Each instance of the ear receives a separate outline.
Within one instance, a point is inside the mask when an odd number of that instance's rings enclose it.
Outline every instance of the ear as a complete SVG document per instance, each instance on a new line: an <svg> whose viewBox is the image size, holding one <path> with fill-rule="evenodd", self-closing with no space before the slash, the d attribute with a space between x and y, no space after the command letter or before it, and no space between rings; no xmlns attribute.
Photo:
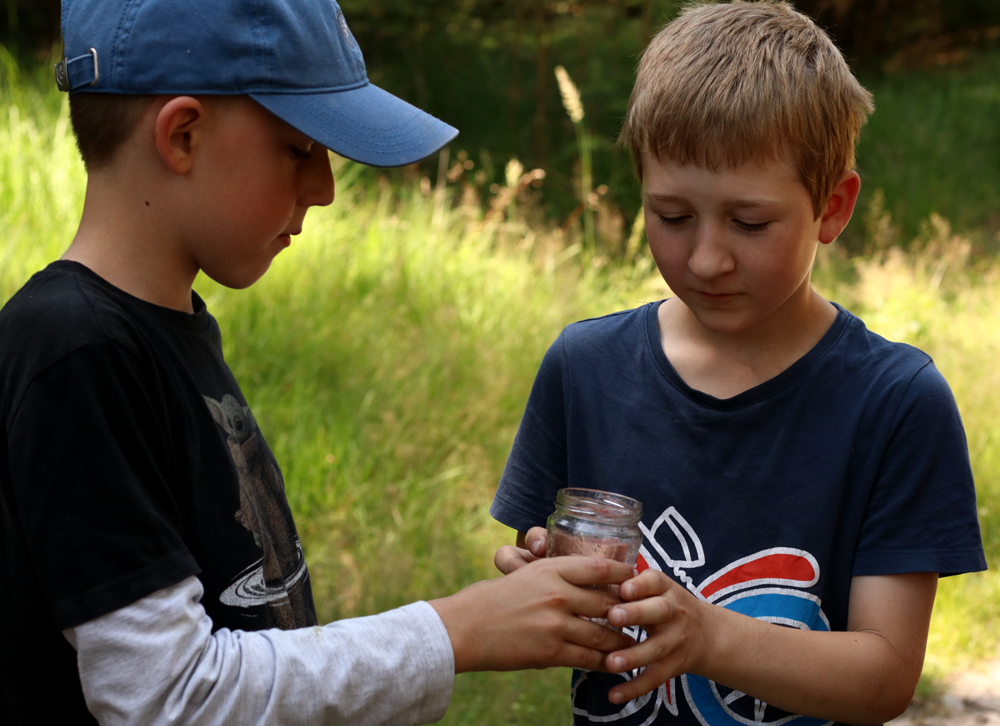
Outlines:
<svg viewBox="0 0 1000 726"><path fill-rule="evenodd" d="M852 215L860 189L860 178L857 172L852 170L847 173L836 186L827 202L821 215L821 222L819 234L819 241L824 244L830 244L836 239L846 226Z"/></svg>
<svg viewBox="0 0 1000 726"><path fill-rule="evenodd" d="M192 164L192 153L195 146L199 142L205 119L205 109L200 101L190 96L180 96L170 99L159 111L156 118L155 133L156 147L159 155L170 170L177 175L187 174Z"/></svg>

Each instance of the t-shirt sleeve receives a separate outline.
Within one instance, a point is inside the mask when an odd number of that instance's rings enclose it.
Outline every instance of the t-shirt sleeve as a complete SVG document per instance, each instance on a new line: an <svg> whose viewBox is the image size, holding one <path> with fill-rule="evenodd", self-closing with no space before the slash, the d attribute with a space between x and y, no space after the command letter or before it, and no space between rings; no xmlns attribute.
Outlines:
<svg viewBox="0 0 1000 726"><path fill-rule="evenodd" d="M450 701L454 678L453 650L446 628L432 606L423 601L373 616L338 621L323 627L247 632L220 628L213 633L213 624L200 603L204 590L198 578L191 577L100 618L67 630L64 634L77 651L81 682L88 707L102 724L198 724L202 726L233 724L309 724L365 726L404 726L442 719Z"/></svg>
<svg viewBox="0 0 1000 726"><path fill-rule="evenodd" d="M58 628L65 629L96 618L199 572L199 567L181 540L181 513L169 487L171 444L162 419L167 406L137 355L112 339L98 339L81 347L44 369L29 382L8 423L10 477L14 502L32 563Z"/></svg>
<svg viewBox="0 0 1000 726"><path fill-rule="evenodd" d="M950 388L931 362L915 374L901 399L861 530L853 570L854 575L885 575L919 571L939 573L943 576L986 569L977 514L976 498L966 439L960 416Z"/></svg>
<svg viewBox="0 0 1000 726"><path fill-rule="evenodd" d="M548 516L553 511L558 489L568 486L566 400L568 387L565 346L565 332L548 349L540 366L490 511L495 519L519 531L525 531L534 526L544 526Z"/></svg>

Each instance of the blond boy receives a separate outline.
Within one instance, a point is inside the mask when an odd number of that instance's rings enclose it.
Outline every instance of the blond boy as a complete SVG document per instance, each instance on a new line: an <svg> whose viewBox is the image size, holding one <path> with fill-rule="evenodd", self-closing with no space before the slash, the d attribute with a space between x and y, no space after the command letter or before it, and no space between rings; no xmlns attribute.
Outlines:
<svg viewBox="0 0 1000 726"><path fill-rule="evenodd" d="M448 143L456 130L368 83L360 51L336 3L325 0L72 0L62 8L66 57L56 68L60 86L71 93L71 115L89 177L80 227L63 257L33 277L0 311L0 569L5 587L0 603L0 722L12 725L44 722L124 724L406 724L437 720L448 706L455 672L560 665L600 668L605 654L629 641L577 615L604 615L612 602L608 595L573 585L624 581L632 568L598 560L544 564L429 602L318 628L304 556L286 500L280 471L223 357L218 326L191 285L199 271L232 288L251 286L301 230L307 211L335 199L328 148L365 163L387 166L411 163Z"/></svg>
<svg viewBox="0 0 1000 726"><path fill-rule="evenodd" d="M859 319L818 295L809 282L817 245L833 243L851 217L861 184L854 167L854 145L873 104L825 33L784 2L739 2L690 6L654 39L641 61L620 140L632 153L641 183L649 251L674 296L650 306L568 326L543 361L491 512L516 530L522 558L503 563L507 572L543 553L543 523L561 486L607 489L638 498L644 506L638 577L620 587L624 604L611 609L608 619L640 642L607 658L610 674L576 672L572 689L576 723L652 724L879 724L906 709L920 674L938 576L985 569L965 438L950 390L926 354L870 333Z"/></svg>

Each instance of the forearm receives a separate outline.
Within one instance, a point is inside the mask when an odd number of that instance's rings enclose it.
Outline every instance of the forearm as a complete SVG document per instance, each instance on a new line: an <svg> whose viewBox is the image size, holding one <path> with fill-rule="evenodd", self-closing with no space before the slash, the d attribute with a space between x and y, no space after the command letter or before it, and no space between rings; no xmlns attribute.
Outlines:
<svg viewBox="0 0 1000 726"><path fill-rule="evenodd" d="M409 724L429 722L441 718L449 702L454 669L447 632L426 603L372 617L341 621L327 626L288 631L241 632L221 629L212 635L210 621L199 604L201 584L193 577L130 606L65 632L77 649L81 680L89 708L102 723L189 724Z"/></svg>
<svg viewBox="0 0 1000 726"><path fill-rule="evenodd" d="M613 688L608 696L614 704L634 699L670 678L685 673L696 674L793 713L856 724L878 724L897 716L908 705L921 671L937 579L934 572L852 578L846 631L830 632L801 630L760 621L699 599L658 571L648 570L619 588L625 603L611 609L607 618L614 626L643 625L649 637L625 651L609 654L608 665L616 673L643 667L643 673Z"/></svg>
<svg viewBox="0 0 1000 726"><path fill-rule="evenodd" d="M798 630L768 623L713 606L711 655L704 664L696 667L695 673L793 713L855 724L880 724L899 715L909 703L920 672L921 661L915 664L896 651L889 640L876 632L827 632Z"/></svg>

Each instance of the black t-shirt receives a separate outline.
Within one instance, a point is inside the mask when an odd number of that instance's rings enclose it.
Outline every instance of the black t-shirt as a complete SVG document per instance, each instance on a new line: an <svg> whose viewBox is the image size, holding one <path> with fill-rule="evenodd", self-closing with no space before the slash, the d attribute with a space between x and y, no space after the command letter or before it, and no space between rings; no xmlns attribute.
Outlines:
<svg viewBox="0 0 1000 726"><path fill-rule="evenodd" d="M193 315L163 308L130 296L75 262L58 261L33 277L0 311L0 534L3 595L0 599L0 662L0 722L35 722L41 712L38 694L54 694L86 718L74 652L61 633L196 574L206 588L202 603L215 629L295 628L317 623L308 575L277 465L223 357L219 327L195 293Z"/></svg>
<svg viewBox="0 0 1000 726"><path fill-rule="evenodd" d="M641 500L643 541L636 567L661 570L706 601L774 623L813 630L846 630L851 577L919 572L957 573L985 569L966 441L952 393L928 356L911 346L885 341L844 309L814 349L776 377L724 401L689 387L672 368L660 344L656 304L570 325L546 352L490 512L500 521L521 531L544 525L561 486L606 489ZM675 677L649 695L623 705L612 705L605 696L625 675L576 672L573 685L575 723L613 723L619 726L660 723L720 726L755 723L817 726L824 721L792 715L698 676ZM641 640L646 634L637 628L629 634Z"/></svg>

